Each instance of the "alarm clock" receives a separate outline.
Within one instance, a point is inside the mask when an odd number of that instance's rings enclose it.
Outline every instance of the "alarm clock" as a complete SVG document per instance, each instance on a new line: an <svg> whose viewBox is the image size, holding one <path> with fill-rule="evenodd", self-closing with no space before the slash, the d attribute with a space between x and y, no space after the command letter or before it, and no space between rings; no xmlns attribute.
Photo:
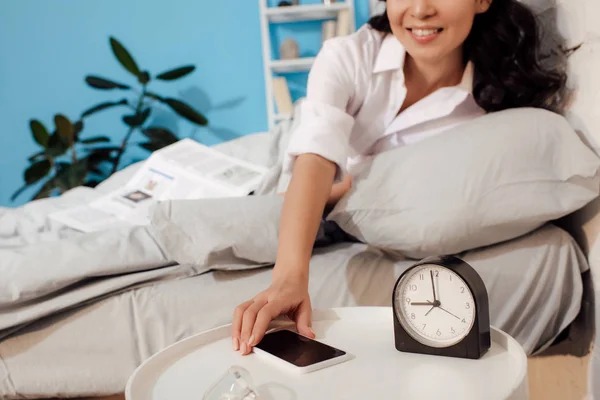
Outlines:
<svg viewBox="0 0 600 400"><path fill-rule="evenodd" d="M484 283L480 276L469 264L455 256L427 257L410 267L397 280L393 290L393 309L395 346L398 351L405 352L473 359L480 359L491 347L489 307L488 294Z"/></svg>

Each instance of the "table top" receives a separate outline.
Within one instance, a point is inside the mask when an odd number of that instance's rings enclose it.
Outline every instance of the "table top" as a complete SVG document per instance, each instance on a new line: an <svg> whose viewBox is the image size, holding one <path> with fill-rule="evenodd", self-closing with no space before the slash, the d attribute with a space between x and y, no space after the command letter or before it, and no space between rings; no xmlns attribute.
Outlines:
<svg viewBox="0 0 600 400"><path fill-rule="evenodd" d="M156 354L141 365L130 378L126 390L126 400L198 399L232 364L242 366L249 371L262 399L336 399L397 398L411 399L512 400L528 400L527 371L527 358L519 344L507 334L492 327L492 347L479 361L399 352L394 346L392 309L387 307L352 307L314 311L313 316L313 328L318 340L346 351L354 356L350 361L306 374L298 375L283 370L256 354L242 356L231 349L230 326L224 326L191 337L175 344Z"/></svg>

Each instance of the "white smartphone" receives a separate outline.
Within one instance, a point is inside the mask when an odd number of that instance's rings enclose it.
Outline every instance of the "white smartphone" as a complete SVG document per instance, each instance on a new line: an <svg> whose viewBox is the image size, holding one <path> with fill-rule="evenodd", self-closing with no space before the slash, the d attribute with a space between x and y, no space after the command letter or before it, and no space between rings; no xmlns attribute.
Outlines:
<svg viewBox="0 0 600 400"><path fill-rule="evenodd" d="M268 333L264 336L260 343L254 346L254 351L258 356L262 356L287 370L302 374L318 370L350 360L353 357L345 351L325 344L316 340L308 338L289 330L283 329Z"/></svg>

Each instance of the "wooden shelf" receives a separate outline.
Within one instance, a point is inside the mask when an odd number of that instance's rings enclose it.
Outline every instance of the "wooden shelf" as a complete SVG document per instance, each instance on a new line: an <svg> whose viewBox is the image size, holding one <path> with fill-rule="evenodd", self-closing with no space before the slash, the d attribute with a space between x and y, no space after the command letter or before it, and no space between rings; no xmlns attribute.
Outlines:
<svg viewBox="0 0 600 400"><path fill-rule="evenodd" d="M274 120L277 122L290 119L293 117L289 114L275 114L274 116Z"/></svg>
<svg viewBox="0 0 600 400"><path fill-rule="evenodd" d="M270 7L266 9L266 15L270 22L280 23L289 22L313 20L323 20L336 18L339 11L350 8L346 2L341 2L328 5L326 4L302 5L294 6Z"/></svg>
<svg viewBox="0 0 600 400"><path fill-rule="evenodd" d="M290 60L272 60L270 63L271 70L274 72L279 73L302 72L310 70L312 66L315 59L314 57L305 57L307 58L302 58Z"/></svg>

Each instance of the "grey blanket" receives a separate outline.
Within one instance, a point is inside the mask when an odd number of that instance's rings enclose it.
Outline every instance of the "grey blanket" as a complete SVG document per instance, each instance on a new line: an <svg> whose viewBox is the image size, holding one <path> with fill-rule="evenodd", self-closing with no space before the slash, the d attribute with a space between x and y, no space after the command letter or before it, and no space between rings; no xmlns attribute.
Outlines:
<svg viewBox="0 0 600 400"><path fill-rule="evenodd" d="M97 199L101 195L90 188L77 188L56 199L43 199L17 209L0 209L0 340L37 320L135 287L202 274L210 270L256 268L273 262L273 247L276 243L275 231L278 220L277 206L272 207L282 199L275 194L285 178L281 175L280 156L286 144L293 122L280 125L269 137L262 139L254 161L271 168L255 196L217 200L201 200L163 203L156 207L152 225L124 227L85 234L53 222L46 217L51 212L79 205ZM242 247L255 249L255 253L243 260L234 254L226 254L219 250L245 238L255 238ZM192 250L186 247L190 242L174 240L187 229L193 240L204 244ZM224 152L233 155L247 147L241 143L237 146L223 147ZM259 225L273 227L271 232L248 231ZM174 203L180 213L176 218L170 214ZM262 225L259 217L269 223ZM222 236L214 235L216 231L222 232Z"/></svg>

